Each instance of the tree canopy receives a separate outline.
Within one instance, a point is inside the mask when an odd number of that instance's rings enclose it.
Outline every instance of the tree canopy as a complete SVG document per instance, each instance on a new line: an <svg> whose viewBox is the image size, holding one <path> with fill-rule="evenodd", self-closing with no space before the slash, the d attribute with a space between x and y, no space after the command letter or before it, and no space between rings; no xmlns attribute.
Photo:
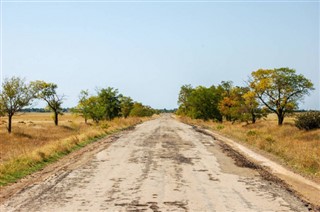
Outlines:
<svg viewBox="0 0 320 212"><path fill-rule="evenodd" d="M126 118L129 116L139 116L137 117L152 116L157 111L148 106L146 106L141 103L135 102L129 97L123 95L118 92L118 90L111 87L106 88L100 89L97 90L97 95L89 95L88 91L81 91L78 104L75 108L72 109L72 112L79 114L85 118L85 122L90 119L97 123L103 120L111 120L117 117L121 117Z"/></svg>
<svg viewBox="0 0 320 212"><path fill-rule="evenodd" d="M62 105L64 99L64 95L58 95L56 90L58 86L57 85L53 83L49 83L42 81L38 80L38 81L31 82L32 87L36 94L36 97L43 100L47 103L47 107L52 111L54 112L54 122L57 127L58 123L58 115L62 115L63 114L63 110Z"/></svg>
<svg viewBox="0 0 320 212"><path fill-rule="evenodd" d="M193 89L190 85L185 85L181 87L181 88L178 100L179 108L177 112L179 114L188 116L192 118L208 120L209 119L214 119L222 122L222 117L220 112L218 109L218 103L221 97L219 90L214 86L207 88L203 86L199 86Z"/></svg>
<svg viewBox="0 0 320 212"><path fill-rule="evenodd" d="M130 116L140 117L144 117L151 116L157 112L149 106L146 106L141 103L137 102L136 101L133 105L132 110L130 112Z"/></svg>
<svg viewBox="0 0 320 212"><path fill-rule="evenodd" d="M249 85L252 90L260 101L271 111L277 114L278 118L278 125L282 125L284 118L287 113L292 111L298 107L298 103L302 100L304 96L309 94L310 91L314 89L311 81L307 79L302 75L297 75L295 69L283 68L277 69L260 69L254 72L253 71L249 80Z"/></svg>
<svg viewBox="0 0 320 212"><path fill-rule="evenodd" d="M26 84L24 79L22 79L18 77L11 77L13 78L8 78L4 80L2 87L2 91L0 94L0 108L1 110L0 114L9 116L8 117L8 125L7 129L10 134L12 130L12 118L16 112L17 112L25 107L30 105L31 102L34 97L34 94L33 89L30 88L30 85Z"/></svg>

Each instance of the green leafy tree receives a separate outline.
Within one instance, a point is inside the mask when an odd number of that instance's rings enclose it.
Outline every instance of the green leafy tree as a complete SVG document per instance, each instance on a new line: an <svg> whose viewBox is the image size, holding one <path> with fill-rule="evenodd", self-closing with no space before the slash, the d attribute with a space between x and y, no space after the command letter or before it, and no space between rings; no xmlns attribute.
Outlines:
<svg viewBox="0 0 320 212"><path fill-rule="evenodd" d="M90 117L91 119L90 114L91 111L89 99L89 94L88 90L82 90L80 93L79 98L78 105L70 111L74 112L73 113L79 114L84 118L86 125L88 120Z"/></svg>
<svg viewBox="0 0 320 212"><path fill-rule="evenodd" d="M146 106L141 103L135 102L137 103L134 103L133 107L130 113L130 116L139 117L144 117L151 116L157 112L149 106Z"/></svg>
<svg viewBox="0 0 320 212"><path fill-rule="evenodd" d="M178 100L179 108L176 114L184 115L188 116L192 118L208 120L208 119L212 119L222 121L222 117L220 112L217 107L219 102L221 98L221 89L214 86L207 88L203 86L200 86L196 88L192 88L191 85L185 85L181 87Z"/></svg>
<svg viewBox="0 0 320 212"><path fill-rule="evenodd" d="M58 95L56 91L57 87L57 85L53 83L49 83L42 81L35 81L31 83L35 92L36 92L38 98L43 100L47 103L47 107L54 113L54 122L57 127L58 123L58 117L59 115L63 115L63 111L62 104L64 99L64 95Z"/></svg>
<svg viewBox="0 0 320 212"><path fill-rule="evenodd" d="M111 120L116 117L120 116L121 108L120 99L120 95L118 94L118 90L110 87L109 87L105 89L100 89L98 92L99 101L102 106L103 104L104 110L104 118L107 120Z"/></svg>
<svg viewBox="0 0 320 212"><path fill-rule="evenodd" d="M194 90L190 84L188 85L183 85L180 90L178 98L178 102L179 106L177 113L178 114L183 115L187 115L188 111L192 108L190 108L190 104L189 99L193 90Z"/></svg>
<svg viewBox="0 0 320 212"><path fill-rule="evenodd" d="M302 75L297 75L295 69L283 68L277 69L260 69L252 73L249 82L250 87L262 103L271 111L277 114L278 120L278 125L282 125L286 114L294 109L298 108L298 102L302 100L304 96L309 94L309 92L313 89L313 85L311 81L307 79Z"/></svg>
<svg viewBox="0 0 320 212"><path fill-rule="evenodd" d="M102 104L101 103L100 98L97 96L90 96L86 101L86 106L88 110L88 115L94 122L98 123L105 118L105 106Z"/></svg>
<svg viewBox="0 0 320 212"><path fill-rule="evenodd" d="M190 109L187 114L189 116L192 118L207 120L211 119L213 120L222 121L222 116L218 108L218 104L220 100L220 97L215 86L210 86L212 87L207 88L203 86L199 86L193 90L189 98Z"/></svg>
<svg viewBox="0 0 320 212"><path fill-rule="evenodd" d="M130 97L122 96L121 95L120 99L121 115L125 118L127 118L128 117L130 113L133 108L134 104L132 99Z"/></svg>
<svg viewBox="0 0 320 212"><path fill-rule="evenodd" d="M6 114L8 117L8 128L7 126L8 133L11 133L12 129L12 118L15 114L17 112L25 107L30 105L31 102L34 97L34 93L32 89L30 89L30 85L27 85L24 80L18 77L11 77L13 78L5 79L2 86L2 91L0 94L0 107L2 115Z"/></svg>

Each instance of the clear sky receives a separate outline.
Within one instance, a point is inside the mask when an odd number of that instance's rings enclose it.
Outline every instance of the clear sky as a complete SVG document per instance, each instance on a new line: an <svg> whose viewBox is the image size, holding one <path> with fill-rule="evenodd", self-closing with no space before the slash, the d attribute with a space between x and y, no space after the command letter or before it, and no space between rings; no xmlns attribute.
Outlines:
<svg viewBox="0 0 320 212"><path fill-rule="evenodd" d="M231 80L236 85L244 85L251 72L261 68L270 68L289 67L311 79L316 88L300 107L306 109L320 109L319 102L319 2L311 2L241 1L218 2L200 1L166 1L132 2L128 1L82 2L53 1L47 2L2 0L2 68L4 77L18 76L25 77L27 81L40 80L56 83L59 87L58 92L67 96L64 107L71 107L77 104L79 92L83 89L89 89L93 95L96 88L109 86L119 89L119 92L154 108L177 108L177 100L180 87L185 84L210 86L219 84L223 80Z"/></svg>

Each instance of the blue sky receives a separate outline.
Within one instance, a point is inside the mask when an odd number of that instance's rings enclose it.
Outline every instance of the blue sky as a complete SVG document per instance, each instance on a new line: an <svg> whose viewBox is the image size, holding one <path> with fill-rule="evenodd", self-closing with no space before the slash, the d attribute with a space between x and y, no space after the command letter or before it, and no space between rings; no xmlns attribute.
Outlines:
<svg viewBox="0 0 320 212"><path fill-rule="evenodd" d="M77 104L79 92L83 89L89 89L93 95L96 88L109 86L118 88L120 92L154 108L175 108L180 87L185 84L210 86L219 84L223 80L232 80L235 85L244 85L251 72L261 68L291 67L312 80L316 88L300 107L307 109L320 109L319 102L319 2L195 2L127 2L35 2L13 1L7 0L2 2L2 67L4 77L18 76L24 77L29 81L38 79L58 84L58 92L67 95L64 107L71 107Z"/></svg>

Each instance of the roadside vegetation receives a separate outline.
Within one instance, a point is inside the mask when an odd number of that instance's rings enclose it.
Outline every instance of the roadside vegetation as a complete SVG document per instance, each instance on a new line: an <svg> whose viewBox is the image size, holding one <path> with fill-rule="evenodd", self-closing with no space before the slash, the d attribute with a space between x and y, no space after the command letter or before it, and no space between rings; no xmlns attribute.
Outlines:
<svg viewBox="0 0 320 212"><path fill-rule="evenodd" d="M80 92L78 105L70 110L70 114L62 105L66 97L62 94L57 94L57 84L37 80L26 84L25 80L18 77L13 77L4 80L0 94L0 186L3 186L42 168L47 164L55 161L67 154L107 135L126 129L144 121L158 112L158 111L133 100L129 97L119 94L118 90L110 87L98 89L96 95L90 95L88 91L82 91ZM52 113L21 113L33 104L31 103L36 99L46 101L47 107L42 111L52 111Z"/></svg>
<svg viewBox="0 0 320 212"><path fill-rule="evenodd" d="M291 168L291 169L320 183L320 129L310 131L300 130L294 125L295 115L287 117L285 121L281 127L277 126L277 118L275 114L271 114L266 118L258 121L254 124L250 124L239 122L234 123L225 121L226 122L221 123L210 120L206 121L199 119L193 119L183 116L179 116L178 119L187 124L203 127L210 130L218 132L223 135L254 149L264 152L265 156L269 157Z"/></svg>
<svg viewBox="0 0 320 212"><path fill-rule="evenodd" d="M301 75L296 74L295 70L287 68L280 68L267 70L261 69L253 72L247 81L245 86L234 86L231 81L223 81L217 86L206 87L200 86L194 88L190 85L185 85L181 87L178 100L179 107L176 113L181 121L193 125L199 125L208 129L221 132L220 133L252 147L263 151L268 155L286 164L294 170L310 177L320 182L320 111L312 111L305 113L294 113L298 108L299 102L314 89L312 82Z"/></svg>
<svg viewBox="0 0 320 212"><path fill-rule="evenodd" d="M63 115L63 109L62 105L66 96L57 94L57 90L58 86L54 83L50 83L39 80L26 83L25 80L19 77L11 77L4 80L0 94L0 116L7 116L7 130L9 134L12 132L12 119L14 115L31 105L33 101L37 99L45 101L47 104L47 109L53 112L53 119L55 126L58 126L59 120L59 115ZM86 90L81 91L79 97L79 102L77 106L71 109L73 113L81 115L87 124L87 119L91 119L97 123L103 120L111 120L118 117L122 117L127 118L129 115L139 117L150 116L159 112L150 107L138 102L135 102L129 97L119 94L118 90L111 87L97 89L97 95L90 95L88 91Z"/></svg>
<svg viewBox="0 0 320 212"><path fill-rule="evenodd" d="M207 120L213 120L221 122L224 120L234 122L238 121L255 123L257 119L264 117L269 113L273 113L277 115L278 125L281 126L286 116L298 108L298 103L302 100L304 96L314 89L311 81L307 79L302 75L297 75L295 70L287 68L280 68L267 70L262 69L252 72L251 76L248 80L246 86L233 86L232 81L223 81L217 86L213 85L210 87L199 86L194 88L190 85L186 85L182 86L179 94L178 101L179 106L177 114L187 116L191 118Z"/></svg>
<svg viewBox="0 0 320 212"><path fill-rule="evenodd" d="M130 117L128 118L116 118L110 121L103 121L98 125L90 121L86 125L82 118L69 113L64 114L61 118L59 126L52 126L52 115L49 113L27 113L23 114L17 114L12 121L15 125L15 129L10 135L5 131L6 125L6 119L0 117L0 135L1 139L0 158L0 186L5 185L44 167L47 164L55 161L67 154L90 143L102 138L107 135L126 129L151 118Z"/></svg>

